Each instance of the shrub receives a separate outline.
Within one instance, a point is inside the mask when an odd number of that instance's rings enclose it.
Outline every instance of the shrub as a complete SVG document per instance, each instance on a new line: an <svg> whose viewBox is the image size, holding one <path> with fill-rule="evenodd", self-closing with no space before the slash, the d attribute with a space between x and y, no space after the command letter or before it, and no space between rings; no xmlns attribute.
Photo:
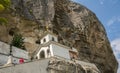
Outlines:
<svg viewBox="0 0 120 73"><path fill-rule="evenodd" d="M0 24L2 25L6 25L8 22L6 18L2 17L0 17Z"/></svg>
<svg viewBox="0 0 120 73"><path fill-rule="evenodd" d="M23 43L24 38L23 40L22 35L18 34L15 34L12 41L12 45L14 46L22 49L25 50L24 45L23 47L24 41Z"/></svg>
<svg viewBox="0 0 120 73"><path fill-rule="evenodd" d="M11 3L11 1L9 0L0 0L0 4L2 4L5 8L9 8Z"/></svg>
<svg viewBox="0 0 120 73"><path fill-rule="evenodd" d="M0 6L0 12L2 12L5 8L1 3Z"/></svg>
<svg viewBox="0 0 120 73"><path fill-rule="evenodd" d="M9 8L11 3L11 1L9 0L0 0L0 12L4 11L4 10ZM0 24L7 24L7 19L0 17Z"/></svg>

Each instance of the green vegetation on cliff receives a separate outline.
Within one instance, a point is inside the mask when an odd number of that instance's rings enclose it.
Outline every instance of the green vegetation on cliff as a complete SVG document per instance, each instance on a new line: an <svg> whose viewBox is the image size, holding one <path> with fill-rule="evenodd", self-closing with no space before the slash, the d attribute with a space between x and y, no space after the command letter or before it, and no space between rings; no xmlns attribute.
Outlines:
<svg viewBox="0 0 120 73"><path fill-rule="evenodd" d="M22 35L18 34L15 34L12 41L12 45L14 46L22 49L25 50L25 49L23 45L24 42L23 41Z"/></svg>
<svg viewBox="0 0 120 73"><path fill-rule="evenodd" d="M6 8L6 9L10 7L11 1L9 0L0 0L0 6L1 4L0 9L2 8Z"/></svg>
<svg viewBox="0 0 120 73"><path fill-rule="evenodd" d="M4 10L9 8L11 3L11 1L9 0L0 0L0 13L4 11ZM7 19L3 17L0 17L0 24L7 24Z"/></svg>

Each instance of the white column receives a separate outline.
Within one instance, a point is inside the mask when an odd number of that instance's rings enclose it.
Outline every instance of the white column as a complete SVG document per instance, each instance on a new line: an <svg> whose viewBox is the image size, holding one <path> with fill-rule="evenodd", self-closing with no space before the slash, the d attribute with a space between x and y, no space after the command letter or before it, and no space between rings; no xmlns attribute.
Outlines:
<svg viewBox="0 0 120 73"><path fill-rule="evenodd" d="M50 50L51 56L54 56L53 51L52 45L50 45Z"/></svg>
<svg viewBox="0 0 120 73"><path fill-rule="evenodd" d="M45 58L47 58L47 49L48 48L44 49L45 54Z"/></svg>

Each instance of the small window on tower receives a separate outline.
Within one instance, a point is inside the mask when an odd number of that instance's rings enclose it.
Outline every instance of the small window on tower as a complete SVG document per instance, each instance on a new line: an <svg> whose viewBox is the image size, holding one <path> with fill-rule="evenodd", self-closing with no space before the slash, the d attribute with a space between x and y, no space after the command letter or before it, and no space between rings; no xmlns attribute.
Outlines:
<svg viewBox="0 0 120 73"><path fill-rule="evenodd" d="M46 42L46 39L44 39L43 42Z"/></svg>

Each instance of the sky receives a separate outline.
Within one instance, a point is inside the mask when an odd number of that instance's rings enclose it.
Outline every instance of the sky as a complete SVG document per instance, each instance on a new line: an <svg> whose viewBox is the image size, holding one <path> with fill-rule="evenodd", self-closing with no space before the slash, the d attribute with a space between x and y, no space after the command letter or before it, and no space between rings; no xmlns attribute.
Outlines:
<svg viewBox="0 0 120 73"><path fill-rule="evenodd" d="M85 6L89 9L94 12L105 28L107 33L107 35L111 44L113 51L119 63L120 64L120 0L71 0L77 2ZM119 67L118 72L116 73L120 73L120 66Z"/></svg>

